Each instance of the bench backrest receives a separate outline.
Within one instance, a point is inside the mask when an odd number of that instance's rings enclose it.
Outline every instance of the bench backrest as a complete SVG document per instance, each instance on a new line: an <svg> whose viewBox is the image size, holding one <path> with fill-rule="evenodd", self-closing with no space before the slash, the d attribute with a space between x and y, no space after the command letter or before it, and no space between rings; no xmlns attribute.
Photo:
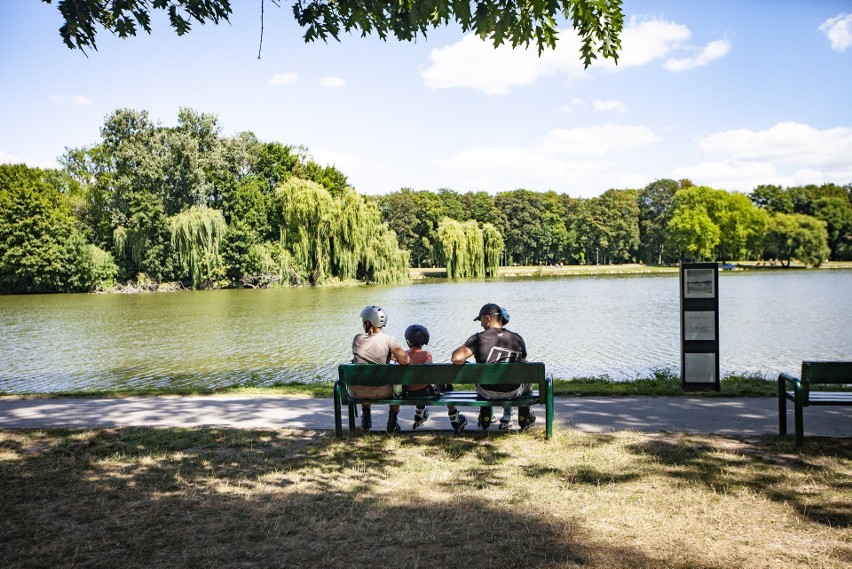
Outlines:
<svg viewBox="0 0 852 569"><path fill-rule="evenodd" d="M338 369L340 381L346 385L429 384L457 384L461 383L480 384L496 384L500 383L517 384L526 383L539 384L545 381L545 371L544 364L539 362L527 363L500 363L478 364L467 363L460 366L447 363L418 365L370 364L339 364Z"/></svg>
<svg viewBox="0 0 852 569"><path fill-rule="evenodd" d="M801 380L806 389L809 385L816 384L852 384L852 362L845 362L803 361L802 366Z"/></svg>

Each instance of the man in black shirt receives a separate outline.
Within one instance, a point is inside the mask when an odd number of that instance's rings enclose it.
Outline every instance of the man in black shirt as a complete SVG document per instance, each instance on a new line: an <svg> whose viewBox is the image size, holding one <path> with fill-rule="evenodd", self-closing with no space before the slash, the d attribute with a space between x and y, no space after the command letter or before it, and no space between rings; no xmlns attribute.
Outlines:
<svg viewBox="0 0 852 569"><path fill-rule="evenodd" d="M469 337L464 344L455 350L452 355L452 362L456 365L463 365L471 356L478 363L525 362L527 357L525 342L519 334L510 331L503 326L509 322L509 314L497 304L490 303L483 306L474 321L479 321L484 330ZM483 386L477 384L476 389L484 399L513 399L530 392L531 384L493 384ZM524 430L536 420L529 407L519 407L518 420L520 428ZM484 430L488 430L492 423L492 407L480 407L479 426ZM500 421L500 430L508 430L511 426L511 409L507 409Z"/></svg>

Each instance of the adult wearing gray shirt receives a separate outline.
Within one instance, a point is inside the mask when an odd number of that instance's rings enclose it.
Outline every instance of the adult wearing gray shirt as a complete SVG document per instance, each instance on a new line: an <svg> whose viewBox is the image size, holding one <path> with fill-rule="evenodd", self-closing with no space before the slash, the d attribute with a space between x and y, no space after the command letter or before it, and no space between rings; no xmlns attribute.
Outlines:
<svg viewBox="0 0 852 569"><path fill-rule="evenodd" d="M364 332L355 336L352 343L353 363L360 364L386 364L394 360L401 365L407 365L411 359L395 338L384 333L383 329L387 323L387 313L380 307L373 304L364 308L360 314ZM348 391L351 396L357 398L380 399L392 397L393 385L382 385L380 386L348 386ZM398 433L401 429L398 422L399 405L391 405L386 429L388 433ZM364 432L369 432L372 426L371 413L371 405L367 403L362 403L362 428Z"/></svg>

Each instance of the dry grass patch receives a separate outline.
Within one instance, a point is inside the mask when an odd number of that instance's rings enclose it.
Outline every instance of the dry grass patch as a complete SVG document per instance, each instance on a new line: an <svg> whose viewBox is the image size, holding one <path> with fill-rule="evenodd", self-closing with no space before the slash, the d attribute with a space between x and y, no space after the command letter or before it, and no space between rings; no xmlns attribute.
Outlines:
<svg viewBox="0 0 852 569"><path fill-rule="evenodd" d="M484 437L477 434L455 438L440 434L371 435L338 442L327 433L256 430L128 429L99 430L0 431L0 555L5 567L279 567L305 565L316 567L490 567L848 567L852 562L851 511L852 443L849 439L812 439L800 453L788 441L771 437L735 438L714 436L625 434L591 435L564 430L548 443L542 433Z"/></svg>

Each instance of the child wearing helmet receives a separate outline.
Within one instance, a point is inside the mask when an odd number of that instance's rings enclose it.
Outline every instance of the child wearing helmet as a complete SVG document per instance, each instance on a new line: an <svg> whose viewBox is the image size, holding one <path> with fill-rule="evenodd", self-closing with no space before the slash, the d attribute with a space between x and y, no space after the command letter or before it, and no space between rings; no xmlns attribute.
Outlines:
<svg viewBox="0 0 852 569"><path fill-rule="evenodd" d="M406 329L405 338L409 348L407 352L411 364L432 364L432 353L422 348L429 343L430 335L427 328L419 324L413 324ZM421 396L439 393L442 389L434 385L419 384L405 386L405 393L414 396ZM463 430L467 423L465 416L461 414L455 406L448 406L448 415L455 434L460 434ZM424 405L417 405L414 419L413 428L417 429L429 418L429 409ZM452 389L451 385L444 388Z"/></svg>
<svg viewBox="0 0 852 569"><path fill-rule="evenodd" d="M353 363L360 364L386 364L393 360L402 365L407 365L410 359L397 340L388 334L383 333L383 329L387 323L387 315L381 307L375 305L371 305L364 308L360 315L364 332L355 336L352 343ZM392 397L393 385L382 385L380 386L348 386L349 395L356 398L379 399ZM389 418L386 429L388 433L395 433L401 430L398 421L399 404L390 406ZM372 426L371 413L371 404L362 402L362 428L365 432L369 432Z"/></svg>

